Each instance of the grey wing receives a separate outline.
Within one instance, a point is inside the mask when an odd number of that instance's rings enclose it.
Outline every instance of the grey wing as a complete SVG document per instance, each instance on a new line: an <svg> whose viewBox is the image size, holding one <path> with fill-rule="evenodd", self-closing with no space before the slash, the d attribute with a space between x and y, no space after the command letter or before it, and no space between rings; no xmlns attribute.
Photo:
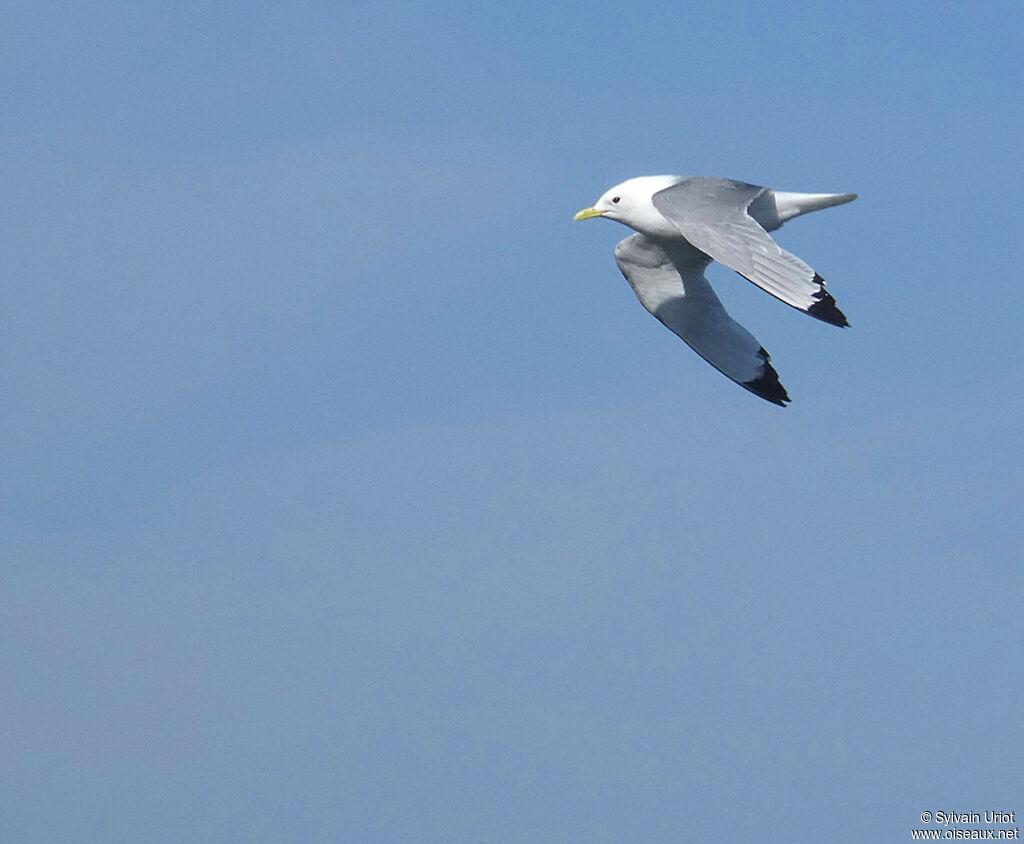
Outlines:
<svg viewBox="0 0 1024 844"><path fill-rule="evenodd" d="M685 244L657 243L641 234L633 234L616 245L615 255L618 266L645 308L719 371L760 397L781 406L790 400L769 360L769 355L752 335L730 317L702 273L711 259Z"/></svg>
<svg viewBox="0 0 1024 844"><path fill-rule="evenodd" d="M823 321L840 326L848 325L846 318L825 288L825 282L810 266L778 246L763 227L748 212L749 205L769 189L732 180L713 178L690 178L654 194L652 199L655 209L671 222L690 243L715 260L734 270L780 300Z"/></svg>

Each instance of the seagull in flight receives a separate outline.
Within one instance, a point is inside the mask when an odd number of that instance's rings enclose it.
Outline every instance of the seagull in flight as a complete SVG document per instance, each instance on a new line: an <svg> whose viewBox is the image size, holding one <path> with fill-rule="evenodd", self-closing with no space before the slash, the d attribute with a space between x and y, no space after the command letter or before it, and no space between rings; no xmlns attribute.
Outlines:
<svg viewBox="0 0 1024 844"><path fill-rule="evenodd" d="M796 216L853 201L858 194L815 194L784 192L725 178L662 175L632 178L606 191L593 206L577 212L574 221L603 217L623 223L637 231L616 244L615 255L618 266L644 307L720 372L763 399L784 407L790 400L763 346L728 314L704 276L705 269L712 260L718 261L785 303L829 324L844 327L849 323L826 288L824 279L802 260L780 248L768 234Z"/></svg>

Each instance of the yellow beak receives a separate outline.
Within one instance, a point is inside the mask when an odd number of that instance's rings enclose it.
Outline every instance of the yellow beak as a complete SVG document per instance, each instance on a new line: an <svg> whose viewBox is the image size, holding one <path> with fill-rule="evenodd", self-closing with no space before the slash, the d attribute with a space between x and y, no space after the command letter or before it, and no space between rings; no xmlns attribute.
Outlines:
<svg viewBox="0 0 1024 844"><path fill-rule="evenodd" d="M592 207L588 207L576 213L573 219L575 221L579 221L597 217L603 216L604 212Z"/></svg>

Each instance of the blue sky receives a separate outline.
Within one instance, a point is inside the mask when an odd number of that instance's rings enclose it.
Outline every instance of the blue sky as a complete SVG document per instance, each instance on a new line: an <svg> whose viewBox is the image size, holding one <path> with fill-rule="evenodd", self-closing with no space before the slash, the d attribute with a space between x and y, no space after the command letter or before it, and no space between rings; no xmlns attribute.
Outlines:
<svg viewBox="0 0 1024 844"><path fill-rule="evenodd" d="M1022 528L1019 231L1022 10L1009 1L944 11L925 3L647 5L410 3L171 4L11 3L0 39L2 132L0 588L0 829L9 841L905 841L925 810L1023 810ZM708 273L728 308L767 348L794 402L783 411L731 385L643 311L616 269L610 250L626 230L605 220L573 225L570 217L624 177L666 172L728 176L789 191L858 191L858 202L792 222L776 238L822 273L853 326L843 332L791 310L720 266Z"/></svg>

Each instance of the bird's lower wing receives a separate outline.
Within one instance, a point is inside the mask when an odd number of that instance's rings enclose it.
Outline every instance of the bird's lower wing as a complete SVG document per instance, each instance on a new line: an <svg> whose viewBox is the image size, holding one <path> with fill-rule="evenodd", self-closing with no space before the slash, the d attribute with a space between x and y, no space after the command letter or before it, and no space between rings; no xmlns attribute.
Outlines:
<svg viewBox="0 0 1024 844"><path fill-rule="evenodd" d="M732 269L780 300L823 321L840 326L848 325L846 318L826 289L824 279L797 257L780 248L761 225L748 214L748 207L766 188L726 179L692 178L656 193L652 199L655 209L673 224L688 242L715 260Z"/></svg>
<svg viewBox="0 0 1024 844"><path fill-rule="evenodd" d="M615 255L618 266L645 308L720 372L762 398L781 406L790 400L769 360L769 355L752 335L730 317L702 273L710 259L685 245L657 243L641 234L633 234L616 245Z"/></svg>

